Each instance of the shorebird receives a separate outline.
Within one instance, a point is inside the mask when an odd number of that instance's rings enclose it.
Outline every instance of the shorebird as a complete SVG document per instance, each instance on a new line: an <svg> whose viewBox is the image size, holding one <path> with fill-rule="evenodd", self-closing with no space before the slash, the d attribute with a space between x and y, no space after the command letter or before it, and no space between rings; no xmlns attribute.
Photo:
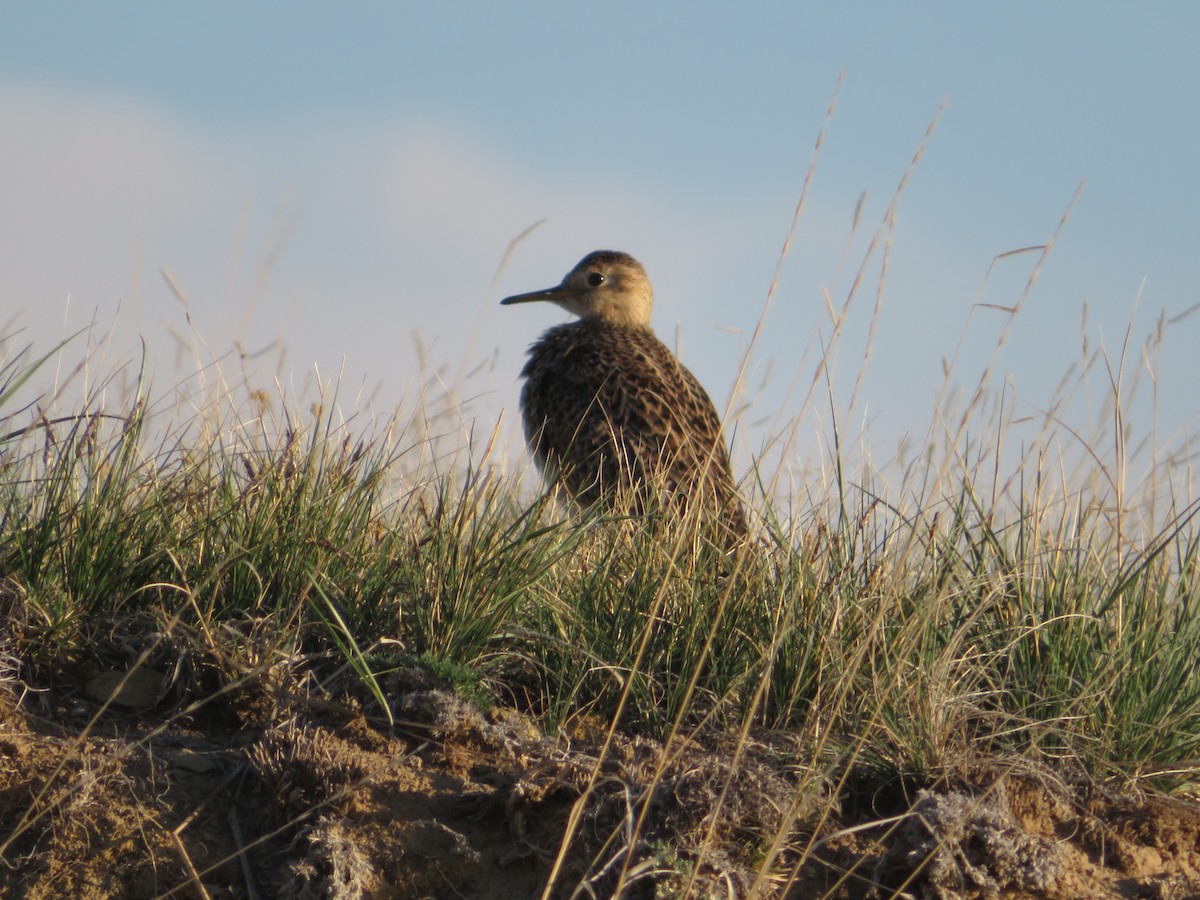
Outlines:
<svg viewBox="0 0 1200 900"><path fill-rule="evenodd" d="M643 266L629 254L613 251L594 251L583 258L556 287L507 297L502 305L548 300L580 318L551 328L531 347L521 376L526 380L521 395L524 431L534 459L550 483L562 483L579 505L587 507L600 502L621 504L634 513L644 511L648 500L703 504L705 518L722 528L727 546L747 535L745 514L733 482L720 420L709 396L695 377L655 335L650 326L653 292Z"/></svg>

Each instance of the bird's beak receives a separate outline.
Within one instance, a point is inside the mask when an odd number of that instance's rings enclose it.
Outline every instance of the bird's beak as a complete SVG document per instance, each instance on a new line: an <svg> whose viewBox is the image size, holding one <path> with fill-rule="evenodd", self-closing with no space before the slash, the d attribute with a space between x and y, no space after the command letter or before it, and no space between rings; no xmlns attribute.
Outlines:
<svg viewBox="0 0 1200 900"><path fill-rule="evenodd" d="M554 302L562 299L566 295L566 290L562 284L552 288L510 296L501 300L501 305L509 305L521 303L541 301L549 301Z"/></svg>

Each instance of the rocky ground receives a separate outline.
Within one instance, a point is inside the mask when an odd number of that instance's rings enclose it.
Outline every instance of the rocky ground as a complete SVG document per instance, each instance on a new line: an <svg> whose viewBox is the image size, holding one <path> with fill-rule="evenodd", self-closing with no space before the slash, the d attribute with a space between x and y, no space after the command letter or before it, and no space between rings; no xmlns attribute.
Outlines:
<svg viewBox="0 0 1200 900"><path fill-rule="evenodd" d="M796 820L797 757L787 735L760 735L742 748L733 778L731 738L669 749L643 737L616 737L598 768L597 761L608 731L582 719L572 734L549 739L524 714L499 708L483 714L416 672L396 686L395 723L368 720L352 699L334 703L282 692L229 692L193 714L156 715L163 675L150 672L127 679L96 672L52 691L2 694L0 716L0 889L8 897L364 897L537 898L555 871L554 896L608 897L622 877L629 897L919 897L1200 898L1200 805L1157 796L1114 796L1095 786L1083 788L1027 766L990 764L927 789L877 790L869 803L861 786L829 785L824 817ZM568 827L575 838L560 851Z"/></svg>

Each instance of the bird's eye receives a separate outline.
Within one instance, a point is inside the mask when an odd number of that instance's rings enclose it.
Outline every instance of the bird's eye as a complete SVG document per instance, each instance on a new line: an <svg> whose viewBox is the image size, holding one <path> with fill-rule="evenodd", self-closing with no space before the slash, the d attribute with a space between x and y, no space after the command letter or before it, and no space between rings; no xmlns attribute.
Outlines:
<svg viewBox="0 0 1200 900"><path fill-rule="evenodd" d="M587 278L587 283L589 286L596 287L604 283L606 279L604 274L597 272L591 272Z"/></svg>

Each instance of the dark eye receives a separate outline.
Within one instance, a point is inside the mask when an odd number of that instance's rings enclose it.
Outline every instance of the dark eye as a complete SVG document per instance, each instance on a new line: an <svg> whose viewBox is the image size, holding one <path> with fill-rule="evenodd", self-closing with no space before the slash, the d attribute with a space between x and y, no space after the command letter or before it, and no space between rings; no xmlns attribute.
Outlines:
<svg viewBox="0 0 1200 900"><path fill-rule="evenodd" d="M597 272L591 272L587 278L587 283L589 286L596 287L604 283L606 279L604 274Z"/></svg>

